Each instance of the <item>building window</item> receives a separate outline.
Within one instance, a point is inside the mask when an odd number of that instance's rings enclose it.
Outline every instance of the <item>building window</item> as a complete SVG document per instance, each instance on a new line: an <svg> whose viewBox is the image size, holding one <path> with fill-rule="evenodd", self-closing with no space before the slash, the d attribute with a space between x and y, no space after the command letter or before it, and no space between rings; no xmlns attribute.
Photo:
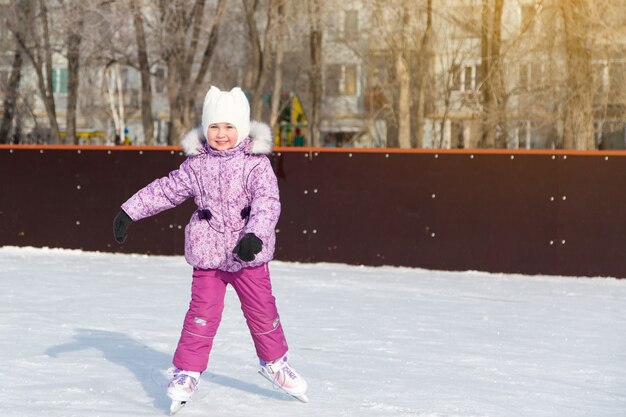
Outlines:
<svg viewBox="0 0 626 417"><path fill-rule="evenodd" d="M344 40L357 40L359 36L358 31L358 11L354 10L350 10L345 12L344 21L344 29L343 27L344 35Z"/></svg>
<svg viewBox="0 0 626 417"><path fill-rule="evenodd" d="M529 81L530 77L529 74L530 68L528 64L529 63L521 63L519 69L519 87L523 90L525 91L529 89Z"/></svg>
<svg viewBox="0 0 626 417"><path fill-rule="evenodd" d="M52 89L53 93L59 93L66 94L68 91L68 68L57 68L52 70Z"/></svg>
<svg viewBox="0 0 626 417"><path fill-rule="evenodd" d="M541 89L544 85L544 78L543 80L544 72L544 67L542 63L538 62L533 62L531 65L531 72L530 77L531 83L531 87L536 90Z"/></svg>
<svg viewBox="0 0 626 417"><path fill-rule="evenodd" d="M474 68L476 67L470 66L465 66L464 69L464 90L467 91L473 90L475 89Z"/></svg>
<svg viewBox="0 0 626 417"><path fill-rule="evenodd" d="M534 27L534 23L537 13L536 5L529 4L521 6L521 32L528 31L532 32Z"/></svg>
<svg viewBox="0 0 626 417"><path fill-rule="evenodd" d="M164 93L165 89L166 80L165 75L165 69L161 67L158 67L155 72L155 76L154 79L155 83L155 87L154 89L155 93L160 94Z"/></svg>
<svg viewBox="0 0 626 417"><path fill-rule="evenodd" d="M478 73L478 66L475 64L465 64L462 66L458 64L454 64L451 69L452 74L452 84L451 89L454 91L464 91L469 92L477 89L477 83L476 81Z"/></svg>
<svg viewBox="0 0 626 417"><path fill-rule="evenodd" d="M526 62L519 65L519 86L522 90L526 91L537 90L541 89L544 85L544 65L540 62L534 62L530 63Z"/></svg>
<svg viewBox="0 0 626 417"><path fill-rule="evenodd" d="M356 95L357 89L357 69L356 65L343 65L344 76L343 95Z"/></svg>
<svg viewBox="0 0 626 417"><path fill-rule="evenodd" d="M326 90L326 94L330 96L335 96L340 95L340 81L341 65L336 64L332 64L327 66L326 71L326 80L325 84Z"/></svg>
<svg viewBox="0 0 626 417"><path fill-rule="evenodd" d="M332 64L327 66L326 71L326 94L330 96L338 96L342 95L349 96L357 94L357 66L352 64Z"/></svg>
<svg viewBox="0 0 626 417"><path fill-rule="evenodd" d="M624 90L626 87L626 79L625 75L626 68L626 64L619 62L610 62L608 65L608 95L609 103L614 104L622 104L626 101L624 98Z"/></svg>
<svg viewBox="0 0 626 417"><path fill-rule="evenodd" d="M518 131L518 140L517 149L530 149L531 139L531 121L530 120L526 121L522 121L519 126Z"/></svg>

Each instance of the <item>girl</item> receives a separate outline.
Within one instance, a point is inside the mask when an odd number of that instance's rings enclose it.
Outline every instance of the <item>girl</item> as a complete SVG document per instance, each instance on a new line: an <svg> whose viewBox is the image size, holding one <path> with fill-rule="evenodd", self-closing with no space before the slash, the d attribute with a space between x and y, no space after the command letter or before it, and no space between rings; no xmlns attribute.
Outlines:
<svg viewBox="0 0 626 417"><path fill-rule="evenodd" d="M273 257L275 242L275 228L280 212L279 192L276 178L267 155L271 153L272 141L269 126L251 120L248 100L240 88L234 88L228 93L211 86L204 100L201 128L188 133L182 142L187 158L178 169L146 186L124 203L114 221L114 233L117 243L123 243L131 223L176 206L192 196L197 207L185 229L185 259L193 267L191 299L173 361L167 393L172 400L172 412L178 411L191 397L197 388L200 375L207 367L209 355L221 318L226 287L230 283L236 291L260 361L260 373L289 394L304 402L308 401L306 395L307 383L287 361L287 345L272 292L268 264Z"/></svg>

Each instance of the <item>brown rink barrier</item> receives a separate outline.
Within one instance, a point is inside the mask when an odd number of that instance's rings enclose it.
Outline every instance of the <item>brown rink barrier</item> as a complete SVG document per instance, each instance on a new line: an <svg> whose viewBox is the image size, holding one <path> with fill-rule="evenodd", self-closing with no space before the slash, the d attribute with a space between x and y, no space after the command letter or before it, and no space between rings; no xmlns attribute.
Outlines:
<svg viewBox="0 0 626 417"><path fill-rule="evenodd" d="M272 157L281 192L282 212L277 229L277 259L286 261L408 266L441 270L475 270L510 273L626 277L626 152L456 150L433 150L276 148ZM121 203L141 187L177 168L184 158L178 147L131 147L13 146L3 144L0 148L0 245L71 248L92 251L172 255L183 254L184 227L195 208L192 201L132 225L125 245L117 245L112 238L112 221Z"/></svg>

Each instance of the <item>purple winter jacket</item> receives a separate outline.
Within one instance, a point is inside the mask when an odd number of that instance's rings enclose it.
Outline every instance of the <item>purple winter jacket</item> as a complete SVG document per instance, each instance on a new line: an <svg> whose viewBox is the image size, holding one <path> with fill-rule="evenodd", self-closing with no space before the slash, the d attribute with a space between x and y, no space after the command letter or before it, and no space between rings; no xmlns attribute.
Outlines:
<svg viewBox="0 0 626 417"><path fill-rule="evenodd" d="M273 258L275 246L275 229L280 213L279 191L276 178L267 154L271 153L272 139L269 125L252 121L249 136L234 148L224 151L217 151L210 148L199 129L189 132L181 142L188 157L177 170L170 172L168 176L156 180L140 190L121 206L134 222L174 207L193 196L197 207L185 229L185 259L190 265L203 269L216 269L233 272L245 267L254 267L267 262ZM241 261L231 252L237 243L246 233L253 233L263 241L262 249L251 262Z"/></svg>

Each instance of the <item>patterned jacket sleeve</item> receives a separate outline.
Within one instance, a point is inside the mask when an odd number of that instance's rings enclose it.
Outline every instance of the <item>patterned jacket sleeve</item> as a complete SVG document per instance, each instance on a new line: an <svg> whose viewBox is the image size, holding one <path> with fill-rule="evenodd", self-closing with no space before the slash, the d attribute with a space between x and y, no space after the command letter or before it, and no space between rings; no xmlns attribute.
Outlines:
<svg viewBox="0 0 626 417"><path fill-rule="evenodd" d="M252 202L249 221L245 229L245 233L253 233L259 237L264 243L268 243L268 237L274 235L276 225L278 221L281 209L279 195L278 183L270 162L268 157L262 157L260 162L251 172L248 182Z"/></svg>
<svg viewBox="0 0 626 417"><path fill-rule="evenodd" d="M122 205L122 209L135 221L151 216L176 206L193 196L192 179L192 173L187 158L178 169L171 172L166 176L155 180L137 192Z"/></svg>

